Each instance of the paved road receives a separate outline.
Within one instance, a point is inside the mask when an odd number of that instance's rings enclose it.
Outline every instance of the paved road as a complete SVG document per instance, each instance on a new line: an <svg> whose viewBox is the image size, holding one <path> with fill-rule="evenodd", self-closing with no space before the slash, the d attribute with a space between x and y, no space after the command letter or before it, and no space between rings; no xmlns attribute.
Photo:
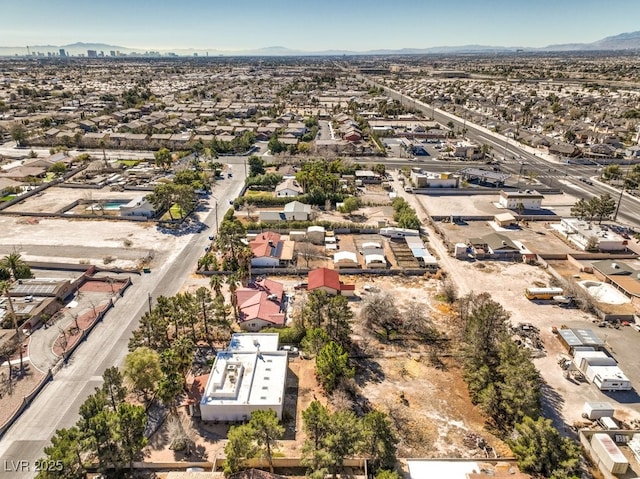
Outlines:
<svg viewBox="0 0 640 479"><path fill-rule="evenodd" d="M121 364L126 353L128 341L132 331L137 327L139 317L147 310L149 294L153 299L160 295L170 296L178 292L185 279L194 271L196 262L203 252L212 230L207 230L190 237L174 261L156 268L149 274L136 278L124 297L117 302L114 308L94 330L85 343L78 348L68 364L63 367L0 441L0 478L25 479L35 477L34 469L16 472L4 470L4 465L23 461L32 466L37 459L43 456L43 449L49 442L56 429L70 427L77 421L79 407L101 382L101 374L108 367ZM233 179L225 179L214 194L219 204L226 204L240 193L245 177L241 167L235 167ZM215 227L215 207L202 219L211 228ZM224 162L239 165L245 163L242 157L227 157ZM228 208L219 207L217 212L220 221Z"/></svg>
<svg viewBox="0 0 640 479"><path fill-rule="evenodd" d="M592 185L581 182L577 178L596 175L597 167L567 164L565 159L560 159L502 136L483 127L469 122L465 120L421 102L360 75L355 75L365 82L385 89L390 98L398 100L402 103L422 111L425 115L430 116L442 124L453 123L455 129L466 130L466 137L480 144L486 143L492 147L492 154L501 161L501 170L516 175L525 174L530 171L535 174L538 180L552 187L566 190L574 196L587 199L608 192L617 200L620 195L620 191L607 185L594 181ZM632 226L640 226L640 200L635 197L625 194L621 203L617 219L620 223ZM414 162L405 166L417 166Z"/></svg>

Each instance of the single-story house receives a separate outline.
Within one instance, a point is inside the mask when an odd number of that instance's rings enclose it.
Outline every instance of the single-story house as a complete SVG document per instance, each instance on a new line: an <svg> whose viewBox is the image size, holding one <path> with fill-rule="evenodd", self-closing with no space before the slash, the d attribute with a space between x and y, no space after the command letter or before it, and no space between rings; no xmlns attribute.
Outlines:
<svg viewBox="0 0 640 479"><path fill-rule="evenodd" d="M469 239L469 244L475 257L479 259L486 258L494 258L498 259L503 258L512 258L520 254L520 248L510 239L506 236L498 233L491 233L482 237Z"/></svg>
<svg viewBox="0 0 640 479"><path fill-rule="evenodd" d="M238 321L241 328L246 331L256 332L266 327L276 327L285 325L286 317L283 301L283 285L275 281L268 279L251 283L247 288L238 288L236 292L236 297L239 313Z"/></svg>
<svg viewBox="0 0 640 479"><path fill-rule="evenodd" d="M311 205L306 204L296 201L292 201L294 202L287 203L284 207L283 213L287 221L305 221L309 220L311 213Z"/></svg>
<svg viewBox="0 0 640 479"><path fill-rule="evenodd" d="M303 190L298 184L295 179L290 178L285 180L276 186L275 191L276 197L294 197L302 194Z"/></svg>
<svg viewBox="0 0 640 479"><path fill-rule="evenodd" d="M153 205L149 202L145 196L140 196L133 199L128 203L120 206L119 210L120 216L143 216L149 218L155 216L155 209Z"/></svg>
<svg viewBox="0 0 640 479"><path fill-rule="evenodd" d="M355 285L349 284L345 284L340 281L338 271L325 268L320 268L309 271L307 291L321 290L330 295L334 295L353 296L355 293Z"/></svg>
<svg viewBox="0 0 640 479"><path fill-rule="evenodd" d="M284 266L293 259L293 241L283 241L280 234L270 231L258 234L254 240L249 243L253 256L250 264L254 267L277 267Z"/></svg>

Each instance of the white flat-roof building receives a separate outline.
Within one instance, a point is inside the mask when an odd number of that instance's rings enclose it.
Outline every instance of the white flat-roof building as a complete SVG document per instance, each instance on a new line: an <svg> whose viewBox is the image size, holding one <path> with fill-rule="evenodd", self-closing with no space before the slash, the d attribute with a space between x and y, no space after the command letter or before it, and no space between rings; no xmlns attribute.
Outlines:
<svg viewBox="0 0 640 479"><path fill-rule="evenodd" d="M594 222L583 221L576 218L563 218L557 230L584 251L591 241L599 251L622 251L626 250L628 242L625 238L613 231L606 225L601 225Z"/></svg>
<svg viewBox="0 0 640 479"><path fill-rule="evenodd" d="M235 422L248 420L253 410L273 410L280 420L282 416L288 362L287 351L278 351L278 334L254 333L251 334L234 334L226 351L219 352L214 362L200 405L201 418L205 421L230 421Z"/></svg>
<svg viewBox="0 0 640 479"><path fill-rule="evenodd" d="M502 191L500 193L499 204L504 208L516 210L520 208L524 210L536 210L541 209L542 200L544 199L544 196L535 190L527 190L525 191L510 192Z"/></svg>

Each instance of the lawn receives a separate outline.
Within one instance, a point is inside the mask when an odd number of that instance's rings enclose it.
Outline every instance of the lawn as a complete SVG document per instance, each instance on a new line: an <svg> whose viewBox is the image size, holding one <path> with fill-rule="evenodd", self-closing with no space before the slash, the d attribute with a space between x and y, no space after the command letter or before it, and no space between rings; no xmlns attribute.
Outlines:
<svg viewBox="0 0 640 479"><path fill-rule="evenodd" d="M7 195L5 196L0 198L0 202L5 202L10 201L16 198L16 195Z"/></svg>
<svg viewBox="0 0 640 479"><path fill-rule="evenodd" d="M181 219L183 218L184 214L183 210L176 204L175 204L162 216L162 220Z"/></svg>
<svg viewBox="0 0 640 479"><path fill-rule="evenodd" d="M142 160L131 160L133 159L128 160L118 159L117 162L124 165L128 167L133 167L139 164Z"/></svg>

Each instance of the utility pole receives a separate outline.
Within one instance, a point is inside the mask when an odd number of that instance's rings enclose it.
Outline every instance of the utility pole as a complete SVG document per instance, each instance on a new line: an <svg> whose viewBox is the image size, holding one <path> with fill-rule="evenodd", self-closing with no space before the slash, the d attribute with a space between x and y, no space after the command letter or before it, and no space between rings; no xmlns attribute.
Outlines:
<svg viewBox="0 0 640 479"><path fill-rule="evenodd" d="M149 315L153 314L152 313L152 297L150 291L148 294L148 307Z"/></svg>
<svg viewBox="0 0 640 479"><path fill-rule="evenodd" d="M618 200L613 218L614 223L617 219L617 217L620 207L623 196L631 169L631 165L630 163L623 181L623 183L621 187L620 194Z"/></svg>

